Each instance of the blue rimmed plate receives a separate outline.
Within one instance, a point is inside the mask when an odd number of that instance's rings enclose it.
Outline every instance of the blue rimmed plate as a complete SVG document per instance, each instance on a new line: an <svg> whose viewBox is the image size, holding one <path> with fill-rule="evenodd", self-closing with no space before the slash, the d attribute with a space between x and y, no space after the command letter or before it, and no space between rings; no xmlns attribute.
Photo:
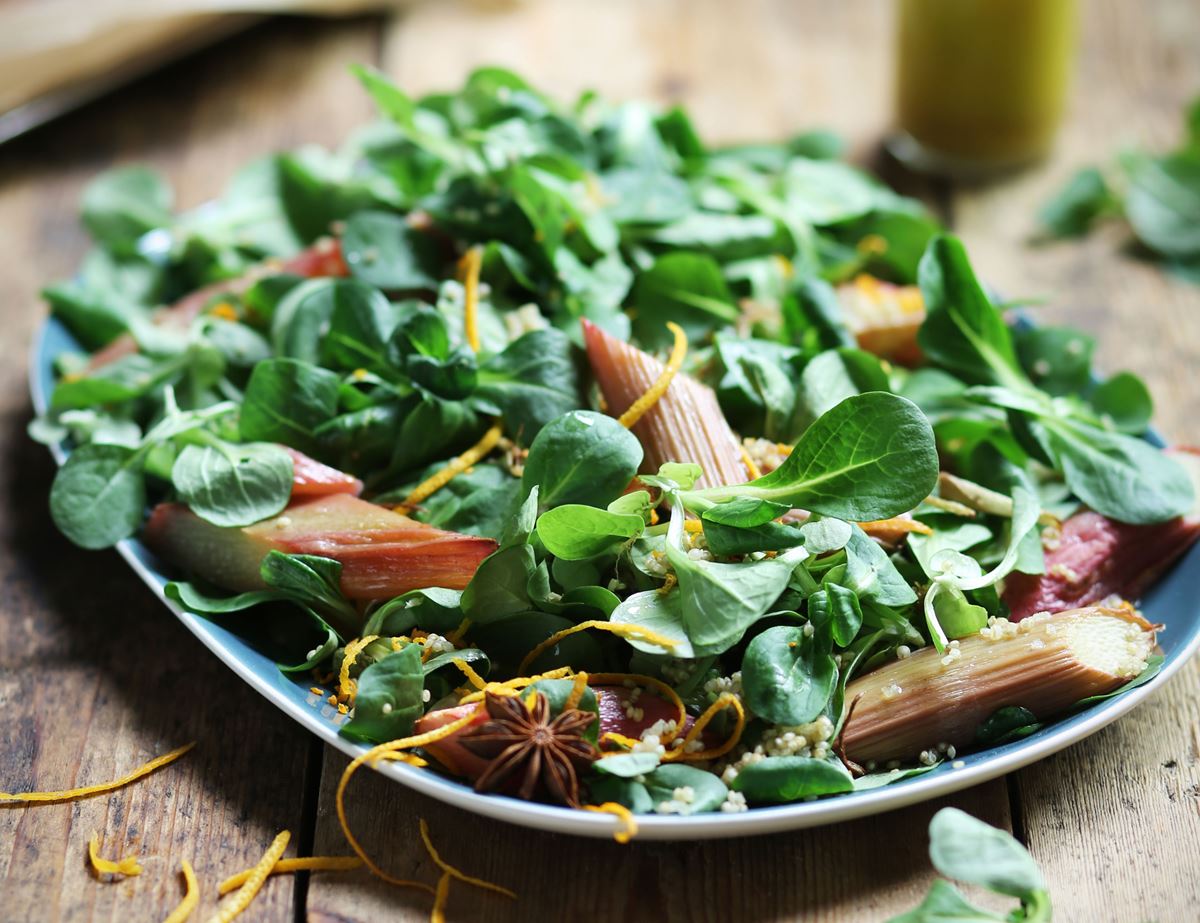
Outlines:
<svg viewBox="0 0 1200 923"><path fill-rule="evenodd" d="M1200 607L1195 589L1200 585L1200 543L1144 597L1142 608L1149 620L1166 625L1158 640L1165 658L1160 673L1149 682L1115 698L1094 705L1022 739L958 758L922 775L881 788L804 803L754 809L736 814L704 814L686 817L649 815L639 817L639 839L671 840L731 837L769 833L848 820L899 808L976 785L1032 763L1095 733L1155 693L1200 648ZM352 757L368 749L338 736L338 726L345 719L314 692L303 678L293 679L279 671L275 663L225 627L181 609L163 593L168 580L155 556L135 538L120 542L116 548L147 586L211 651L260 694L314 734ZM615 821L609 816L544 805L501 796L476 794L470 787L431 772L395 763L380 763L379 771L426 795L488 817L538 829L585 836L609 837ZM81 349L62 323L51 317L36 336L31 357L30 382L33 404L38 413L45 412L53 385L53 361L59 354ZM59 465L67 455L61 445L51 449Z"/></svg>

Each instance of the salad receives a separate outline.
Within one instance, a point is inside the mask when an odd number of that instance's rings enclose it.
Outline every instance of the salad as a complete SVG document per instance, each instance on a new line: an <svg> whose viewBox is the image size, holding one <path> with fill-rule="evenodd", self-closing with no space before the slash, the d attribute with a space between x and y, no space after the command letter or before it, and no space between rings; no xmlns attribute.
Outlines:
<svg viewBox="0 0 1200 923"><path fill-rule="evenodd" d="M839 160L837 139L815 132L780 143L709 147L683 112L584 97L562 106L506 70L481 69L457 92L414 100L376 71L357 71L382 116L334 153L309 147L250 163L210 205L175 215L167 185L133 166L99 177L85 193L82 218L97 242L75 278L44 290L52 310L86 351L61 357L49 411L30 425L35 439L70 446L49 498L55 524L76 545L99 549L137 535L178 578L166 590L183 607L241 631L334 710L341 734L374 747L355 763L396 758L463 779L481 791L619 814L729 812L882 786L1007 739L1154 676L1156 631L1136 610L1137 596L1197 538L1192 452L1158 449L1142 438L1153 410L1145 385L1128 372L1097 382L1085 333L1017 322L975 277L964 248L921 207Z"/></svg>

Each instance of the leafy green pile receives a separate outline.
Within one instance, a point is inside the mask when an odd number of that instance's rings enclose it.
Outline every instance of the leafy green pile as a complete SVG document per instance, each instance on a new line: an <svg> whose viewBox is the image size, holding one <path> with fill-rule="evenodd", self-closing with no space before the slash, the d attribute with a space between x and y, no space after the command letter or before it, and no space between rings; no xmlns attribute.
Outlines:
<svg viewBox="0 0 1200 923"><path fill-rule="evenodd" d="M919 207L833 157L827 135L805 135L782 144L706 148L681 109L658 115L637 102L612 106L589 94L564 109L505 70L476 71L460 92L412 100L376 72L358 72L384 117L335 154L305 148L248 166L216 203L175 217L165 185L138 167L100 177L85 194L84 219L98 242L76 279L46 289L53 310L88 350L132 335L137 351L91 370L82 356L60 356L61 378L33 435L73 448L52 489L51 512L65 535L84 547L104 547L137 532L149 501L174 499L217 527L244 527L284 510L292 487L291 447L361 478L371 500L394 503L500 420L508 444L426 499L412 516L443 528L498 540L463 592L433 587L359 607L341 596L337 559L271 552L261 564L263 589L233 597L197 582L174 582L168 592L184 606L254 635L292 671L347 669L357 684L354 713L341 732L372 743L405 736L425 710L456 703L461 660L492 681L560 668L651 675L670 684L694 715L735 693L750 717L737 750L713 772L666 759L652 747L600 761L587 782L593 800L685 813L815 797L887 784L925 766L854 777L832 751L848 679L916 647L964 638L1007 610L997 590L1008 573L1043 571L1039 517L1087 505L1122 522L1158 523L1190 508L1193 491L1180 468L1140 439L1152 411L1144 385L1127 373L1097 385L1090 373L1091 340L1072 330L1010 326L976 280L962 248ZM792 446L780 466L748 484L697 487L702 470L679 457L626 492L645 456L638 438L599 410L579 343L582 318L653 351L667 344L666 321L682 324L691 341L689 372L711 384L738 433ZM856 347L834 286L860 273L920 287L929 314L918 337L929 364L905 370ZM151 306L244 274L265 258L287 256L333 232L350 277L305 279L267 263L238 287L199 295L207 307L187 326L156 322ZM1001 493L1009 507L965 519L927 502L943 466ZM477 351L466 337L459 258L473 249L481 255ZM928 533L886 549L858 525L911 512ZM776 753L769 742L795 728L809 728L810 745ZM560 711L571 682L541 679L535 687ZM766 758L737 767L738 754L763 743ZM728 710L708 726L717 737L734 729ZM428 647L468 625L455 650ZM587 621L614 629L559 635ZM348 641L378 635L346 661ZM797 507L811 514L801 525L784 516ZM578 707L599 710L593 690Z"/></svg>
<svg viewBox="0 0 1200 923"><path fill-rule="evenodd" d="M1054 197L1044 205L1039 217L1044 230L1053 237L1078 237L1084 235L1103 220L1124 217L1139 244L1172 271L1193 281L1200 281L1200 97L1190 104L1185 117L1186 141L1176 150L1159 157L1139 150L1123 151L1114 170L1104 172L1094 166L1080 169Z"/></svg>

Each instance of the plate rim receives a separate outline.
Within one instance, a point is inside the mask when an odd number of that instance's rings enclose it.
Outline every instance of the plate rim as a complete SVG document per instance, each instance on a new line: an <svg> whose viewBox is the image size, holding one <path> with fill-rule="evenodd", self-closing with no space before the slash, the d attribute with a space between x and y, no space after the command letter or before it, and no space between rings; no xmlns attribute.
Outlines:
<svg viewBox="0 0 1200 923"><path fill-rule="evenodd" d="M715 812L685 816L647 814L637 815L637 841L667 841L734 838L810 828L892 811L978 785L1034 763L1065 749L1116 721L1163 687L1200 650L1200 623L1184 646L1166 659L1158 674L1142 685L1070 717L1069 723L1051 725L1005 751L958 768L946 763L926 774L871 790L732 813ZM500 795L477 793L467 786L433 772L395 762L383 762L370 768L423 795L487 818L538 830L594 838L610 838L622 823L610 815L543 804ZM353 759L371 748L340 736L338 727L304 708L244 662L211 628L217 627L199 615L189 613L165 595L160 578L138 554L141 542L133 537L118 542L115 549L160 602L235 675L306 730ZM28 382L34 411L41 416L49 405L48 383L44 374L51 332L57 327L68 338L70 334L60 320L48 315L38 328L28 351ZM58 467L68 455L60 444L47 446ZM1151 430L1151 441L1162 446L1162 440Z"/></svg>

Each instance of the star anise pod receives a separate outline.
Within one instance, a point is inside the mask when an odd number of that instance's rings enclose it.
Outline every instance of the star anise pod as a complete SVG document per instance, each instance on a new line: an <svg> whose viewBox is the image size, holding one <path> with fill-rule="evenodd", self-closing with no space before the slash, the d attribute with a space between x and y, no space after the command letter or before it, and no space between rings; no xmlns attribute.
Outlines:
<svg viewBox="0 0 1200 923"><path fill-rule="evenodd" d="M583 736L583 731L597 719L594 713L577 709L567 709L551 720L549 703L543 694L535 692L530 707L520 697L487 694L484 701L490 719L463 735L460 742L469 751L491 762L475 783L476 792L497 791L511 781L519 779L515 794L529 801L535 794L543 794L560 803L573 807L580 807L580 786L578 772L600 757L599 750Z"/></svg>

